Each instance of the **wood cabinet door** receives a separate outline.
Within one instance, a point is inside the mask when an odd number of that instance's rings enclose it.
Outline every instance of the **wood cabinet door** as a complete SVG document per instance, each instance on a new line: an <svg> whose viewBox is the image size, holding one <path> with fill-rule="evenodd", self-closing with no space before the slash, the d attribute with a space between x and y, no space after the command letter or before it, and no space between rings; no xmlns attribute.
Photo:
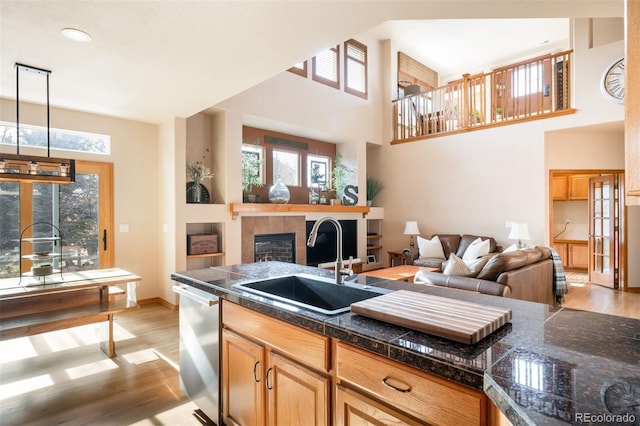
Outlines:
<svg viewBox="0 0 640 426"><path fill-rule="evenodd" d="M587 200L589 195L589 179L598 175L588 174L583 175L573 175L569 176L569 193L568 200Z"/></svg>
<svg viewBox="0 0 640 426"><path fill-rule="evenodd" d="M561 257L564 268L568 268L568 250L567 243L552 243L551 245L553 249L555 249L559 256Z"/></svg>
<svg viewBox="0 0 640 426"><path fill-rule="evenodd" d="M264 379L265 351L263 347L224 329L222 335L222 383L223 405L223 418L225 424L242 426L251 425L265 425Z"/></svg>
<svg viewBox="0 0 640 426"><path fill-rule="evenodd" d="M269 366L266 373L266 383L268 403L268 416L269 424L274 426L285 425L302 425L317 426L329 424L329 400L330 379L308 369L277 354L270 352L268 356Z"/></svg>
<svg viewBox="0 0 640 426"><path fill-rule="evenodd" d="M588 268L589 251L587 243L582 244L570 243L568 246L569 261L568 262L568 268L577 269L582 269L587 270Z"/></svg>
<svg viewBox="0 0 640 426"><path fill-rule="evenodd" d="M341 386L337 386L336 397L335 418L334 422L336 425L367 426L404 425L418 425L420 423L397 411L383 405L355 391Z"/></svg>
<svg viewBox="0 0 640 426"><path fill-rule="evenodd" d="M567 176L553 176L551 181L551 185L552 199L555 200L568 200L568 195Z"/></svg>

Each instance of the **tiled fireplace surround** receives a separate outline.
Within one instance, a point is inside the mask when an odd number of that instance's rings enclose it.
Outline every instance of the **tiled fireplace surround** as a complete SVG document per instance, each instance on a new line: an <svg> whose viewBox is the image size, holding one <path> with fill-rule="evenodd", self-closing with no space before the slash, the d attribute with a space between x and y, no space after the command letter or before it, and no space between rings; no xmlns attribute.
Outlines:
<svg viewBox="0 0 640 426"><path fill-rule="evenodd" d="M289 233L295 233L296 237L296 263L306 265L306 221L305 216L247 216L242 218L241 228L242 228L241 257L242 263L249 263L254 262L254 235Z"/></svg>

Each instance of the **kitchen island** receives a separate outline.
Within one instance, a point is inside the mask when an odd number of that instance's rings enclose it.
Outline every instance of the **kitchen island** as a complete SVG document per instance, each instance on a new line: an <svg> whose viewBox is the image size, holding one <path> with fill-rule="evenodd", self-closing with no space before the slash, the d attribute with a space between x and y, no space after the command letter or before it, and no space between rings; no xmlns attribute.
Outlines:
<svg viewBox="0 0 640 426"><path fill-rule="evenodd" d="M203 269L174 273L172 279L216 295L227 301L312 332L352 346L469 388L484 392L489 398L513 424L560 425L577 423L640 424L640 410L637 399L640 387L640 321L626 318L580 311L459 290L358 276L355 283L394 290L402 289L512 310L511 322L474 345L462 344L360 316L350 312L329 316L250 294L236 289L231 285L298 273L332 278L332 271L279 262L265 262Z"/></svg>

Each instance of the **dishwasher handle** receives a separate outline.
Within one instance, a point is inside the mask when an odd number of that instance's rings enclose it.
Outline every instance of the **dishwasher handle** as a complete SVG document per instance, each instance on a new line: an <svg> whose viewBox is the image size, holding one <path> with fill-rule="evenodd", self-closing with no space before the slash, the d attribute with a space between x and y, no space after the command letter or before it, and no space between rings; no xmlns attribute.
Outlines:
<svg viewBox="0 0 640 426"><path fill-rule="evenodd" d="M190 291L185 288L177 286L174 286L172 291L178 294L182 297L186 297L197 302L202 304L206 306L213 306L219 303L219 299L215 296L211 296L211 298L207 297L203 297Z"/></svg>

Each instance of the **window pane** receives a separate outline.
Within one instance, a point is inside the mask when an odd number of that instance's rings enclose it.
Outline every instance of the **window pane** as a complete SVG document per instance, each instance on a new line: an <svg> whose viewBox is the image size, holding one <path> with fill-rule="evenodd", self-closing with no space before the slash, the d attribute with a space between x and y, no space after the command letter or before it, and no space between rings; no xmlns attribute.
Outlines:
<svg viewBox="0 0 640 426"><path fill-rule="evenodd" d="M515 87L514 87L513 92L519 97L541 92L542 86L542 74L541 65L538 63L534 63L521 66L515 70L513 83Z"/></svg>
<svg viewBox="0 0 640 426"><path fill-rule="evenodd" d="M350 59L347 62L348 69L347 80L347 84L349 88L362 92L366 92L366 70L364 65Z"/></svg>
<svg viewBox="0 0 640 426"><path fill-rule="evenodd" d="M52 149L94 153L108 155L110 154L110 136L104 135L50 128L50 145ZM20 124L20 146L25 146L46 148L47 144L47 131L46 127L26 125ZM16 146L16 126L12 123L0 122L0 144Z"/></svg>
<svg viewBox="0 0 640 426"><path fill-rule="evenodd" d="M367 50L366 46L354 40L350 40L345 43L345 91L362 97L367 99Z"/></svg>
<svg viewBox="0 0 640 426"><path fill-rule="evenodd" d="M329 50L324 52L323 52L316 56L316 60L315 75L328 80L335 82L337 82L337 71L338 67L337 60L337 53L333 50Z"/></svg>
<svg viewBox="0 0 640 426"><path fill-rule="evenodd" d="M299 158L299 154L294 152L277 150L273 149L273 174L274 182L279 177L284 184L290 186L300 186Z"/></svg>
<svg viewBox="0 0 640 426"><path fill-rule="evenodd" d="M19 183L15 182L0 182L0 223L0 278L16 277L19 273L19 252L18 241L20 234L20 230L19 225L20 221L19 196Z"/></svg>

